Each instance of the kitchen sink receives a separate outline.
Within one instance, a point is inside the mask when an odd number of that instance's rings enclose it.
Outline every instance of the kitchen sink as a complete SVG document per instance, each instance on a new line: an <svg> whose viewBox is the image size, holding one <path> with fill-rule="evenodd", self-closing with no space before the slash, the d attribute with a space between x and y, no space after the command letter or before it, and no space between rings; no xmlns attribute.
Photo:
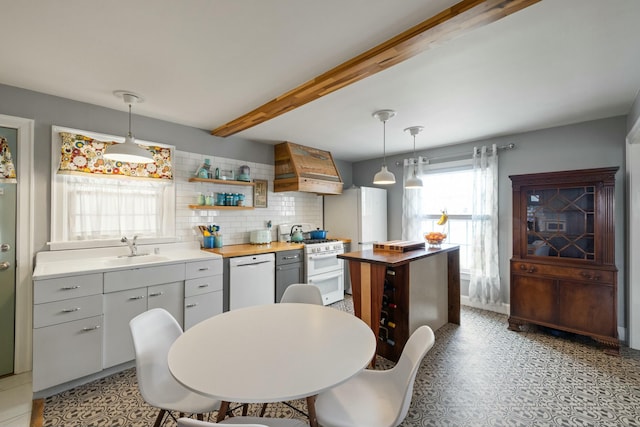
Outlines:
<svg viewBox="0 0 640 427"><path fill-rule="evenodd" d="M110 266L123 266L149 263L156 262L168 261L170 259L168 257L152 254L141 254L134 256L121 256L113 258L109 258L104 262Z"/></svg>

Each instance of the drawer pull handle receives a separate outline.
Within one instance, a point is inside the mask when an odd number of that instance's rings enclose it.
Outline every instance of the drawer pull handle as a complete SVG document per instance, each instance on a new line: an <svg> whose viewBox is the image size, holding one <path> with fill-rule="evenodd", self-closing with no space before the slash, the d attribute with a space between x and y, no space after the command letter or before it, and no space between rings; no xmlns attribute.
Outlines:
<svg viewBox="0 0 640 427"><path fill-rule="evenodd" d="M157 292L149 294L150 297L160 296L164 294L164 292L160 291L162 292Z"/></svg>
<svg viewBox="0 0 640 427"><path fill-rule="evenodd" d="M60 312L65 313L70 313L80 311L80 307L76 307L74 308L64 309Z"/></svg>
<svg viewBox="0 0 640 427"><path fill-rule="evenodd" d="M533 266L531 266L528 270L527 272L530 273L534 273L536 270L537 269Z"/></svg>
<svg viewBox="0 0 640 427"><path fill-rule="evenodd" d="M287 256L283 257L283 259L288 260L293 259L297 259L298 257L298 255L294 255L296 256Z"/></svg>
<svg viewBox="0 0 640 427"><path fill-rule="evenodd" d="M192 304L188 304L187 303L186 308L192 308L197 306L199 304L195 303L190 303Z"/></svg>
<svg viewBox="0 0 640 427"><path fill-rule="evenodd" d="M198 288L206 288L210 285L208 284L202 284L198 285Z"/></svg>
<svg viewBox="0 0 640 427"><path fill-rule="evenodd" d="M210 269L207 267L203 267L198 269L200 270L198 271L206 271Z"/></svg>
<svg viewBox="0 0 640 427"><path fill-rule="evenodd" d="M100 325L95 325L97 326L90 327L86 327L81 330L84 332L88 332L100 329Z"/></svg>
<svg viewBox="0 0 640 427"><path fill-rule="evenodd" d="M73 285L75 286L62 287L61 290L65 290L63 291L70 290L79 289L80 287L80 285Z"/></svg>
<svg viewBox="0 0 640 427"><path fill-rule="evenodd" d="M131 297L128 299L133 300L139 300L144 298L144 296L133 296L135 297Z"/></svg>
<svg viewBox="0 0 640 427"><path fill-rule="evenodd" d="M527 270L527 269L526 265L522 264L520 264L520 270Z"/></svg>

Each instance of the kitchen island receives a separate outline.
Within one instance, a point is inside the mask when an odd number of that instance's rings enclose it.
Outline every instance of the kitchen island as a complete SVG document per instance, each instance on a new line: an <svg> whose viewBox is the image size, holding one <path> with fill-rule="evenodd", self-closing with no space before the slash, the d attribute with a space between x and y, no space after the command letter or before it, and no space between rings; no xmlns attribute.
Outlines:
<svg viewBox="0 0 640 427"><path fill-rule="evenodd" d="M337 256L349 262L355 315L368 324L378 338L377 354L390 360L397 362L408 338L415 329L422 325L428 325L435 331L447 323L460 324L460 293L459 246L443 244L440 248L422 248L405 252L398 252L371 250L346 253Z"/></svg>

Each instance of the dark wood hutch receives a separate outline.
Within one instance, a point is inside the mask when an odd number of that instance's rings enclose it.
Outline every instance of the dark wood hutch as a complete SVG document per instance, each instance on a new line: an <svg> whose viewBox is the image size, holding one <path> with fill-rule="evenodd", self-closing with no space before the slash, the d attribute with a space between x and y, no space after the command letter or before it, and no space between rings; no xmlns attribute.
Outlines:
<svg viewBox="0 0 640 427"><path fill-rule="evenodd" d="M530 323L588 336L618 352L619 347L617 328L617 269L615 265L614 236L614 190L617 167L510 176L513 190L513 256L510 263L510 306L509 329L518 331L523 324Z"/></svg>

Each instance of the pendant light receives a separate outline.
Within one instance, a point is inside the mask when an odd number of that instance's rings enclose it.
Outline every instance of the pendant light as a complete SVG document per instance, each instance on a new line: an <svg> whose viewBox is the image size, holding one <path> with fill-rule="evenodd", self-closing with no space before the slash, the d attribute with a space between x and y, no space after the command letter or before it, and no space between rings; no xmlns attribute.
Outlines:
<svg viewBox="0 0 640 427"><path fill-rule="evenodd" d="M376 173L374 177L373 184L384 185L395 184L396 180L394 174L387 169L386 160L386 121L396 115L395 110L380 110L373 113L373 117L377 118L383 122L383 163L380 171Z"/></svg>
<svg viewBox="0 0 640 427"><path fill-rule="evenodd" d="M417 189L423 187L422 181L417 175L417 165L418 159L416 155L415 140L417 134L421 132L425 128L422 126L412 126L403 130L409 132L413 137L413 153L414 163L413 172L411 176L407 180L405 184L405 188L410 189Z"/></svg>
<svg viewBox="0 0 640 427"><path fill-rule="evenodd" d="M154 160L150 151L139 146L136 142L131 130L131 108L133 103L144 101L140 96L126 91L115 91L114 95L123 99L125 103L129 105L129 130L124 143L111 144L105 152L104 158L112 160L130 163L152 163Z"/></svg>

